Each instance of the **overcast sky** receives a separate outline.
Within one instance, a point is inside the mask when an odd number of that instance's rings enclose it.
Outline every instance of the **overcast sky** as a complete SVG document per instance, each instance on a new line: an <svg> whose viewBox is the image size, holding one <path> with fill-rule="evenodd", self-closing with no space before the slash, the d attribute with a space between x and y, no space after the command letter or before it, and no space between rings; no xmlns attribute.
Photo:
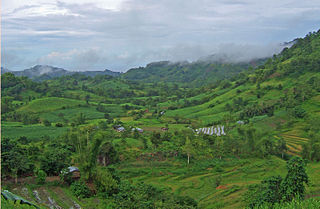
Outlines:
<svg viewBox="0 0 320 209"><path fill-rule="evenodd" d="M22 70L37 64L46 64L65 68L71 70L97 70L110 69L116 71L125 71L133 67L143 66L149 62L162 60L179 61L187 60L191 61L214 54L227 54L240 61L251 58L269 56L282 50L280 44L298 37L304 37L308 32L320 29L320 0L169 0L62 0L58 1L46 0L2 0L2 27L2 66L12 70Z"/></svg>

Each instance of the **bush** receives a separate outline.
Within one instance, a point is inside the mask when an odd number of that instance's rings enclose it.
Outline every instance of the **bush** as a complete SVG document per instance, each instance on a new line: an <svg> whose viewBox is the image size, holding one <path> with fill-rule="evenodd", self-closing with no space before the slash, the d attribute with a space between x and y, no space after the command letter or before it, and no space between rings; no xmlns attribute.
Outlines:
<svg viewBox="0 0 320 209"><path fill-rule="evenodd" d="M306 116L306 112L303 108L299 107L295 107L293 111L295 117L298 118L304 118Z"/></svg>
<svg viewBox="0 0 320 209"><path fill-rule="evenodd" d="M105 192L109 194L112 194L117 191L118 187L118 183L113 177L109 170L104 167L100 168L98 168L96 172L95 183L96 186L100 193L101 192Z"/></svg>
<svg viewBox="0 0 320 209"><path fill-rule="evenodd" d="M87 198L91 196L91 193L89 189L85 183L79 181L75 181L77 182L72 183L70 188L74 195L78 198Z"/></svg>
<svg viewBox="0 0 320 209"><path fill-rule="evenodd" d="M64 168L61 172L59 176L61 178L59 179L63 181L63 182L68 184L68 185L72 184L73 180L72 177L72 173L68 171L70 170L68 168Z"/></svg>
<svg viewBox="0 0 320 209"><path fill-rule="evenodd" d="M51 123L47 120L46 119L44 120L43 121L44 126L48 126L47 127L51 126Z"/></svg>
<svg viewBox="0 0 320 209"><path fill-rule="evenodd" d="M56 125L54 126L59 127L63 127L63 124L61 123L56 123Z"/></svg>
<svg viewBox="0 0 320 209"><path fill-rule="evenodd" d="M46 180L47 174L46 175L45 171L41 170L37 170L35 171L36 179L37 184L44 184Z"/></svg>

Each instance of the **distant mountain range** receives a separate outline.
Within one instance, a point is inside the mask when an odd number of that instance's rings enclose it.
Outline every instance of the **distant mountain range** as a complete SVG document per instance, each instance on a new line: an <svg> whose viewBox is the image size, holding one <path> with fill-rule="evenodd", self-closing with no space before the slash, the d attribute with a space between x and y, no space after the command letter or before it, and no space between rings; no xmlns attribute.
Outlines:
<svg viewBox="0 0 320 209"><path fill-rule="evenodd" d="M1 68L1 74L8 72L10 72L18 76L25 76L36 81L41 81L63 76L70 75L79 74L93 77L97 75L107 75L115 77L120 76L125 79L146 82L146 83L161 82L168 82L186 84L189 86L200 86L206 84L212 83L216 81L230 78L248 69L249 67L254 68L262 64L266 61L266 58L262 59L257 59L246 62L231 63L227 61L225 57L220 57L217 61L201 60L191 63L187 62L178 62L174 63L167 61L163 61L150 63L143 67L129 69L126 73L114 72L109 70L99 71L89 71L75 72L56 67L45 65L39 65L20 71L11 71L5 68Z"/></svg>
<svg viewBox="0 0 320 209"><path fill-rule="evenodd" d="M20 71L10 71L9 69L1 67L1 74L8 72L10 72L17 76L25 76L34 80L46 80L54 78L68 75L79 74L87 76L91 76L93 77L97 75L107 75L115 77L120 76L121 72L114 72L107 69L103 71L85 71L75 72L66 70L62 68L55 67L46 65L36 65L36 66Z"/></svg>

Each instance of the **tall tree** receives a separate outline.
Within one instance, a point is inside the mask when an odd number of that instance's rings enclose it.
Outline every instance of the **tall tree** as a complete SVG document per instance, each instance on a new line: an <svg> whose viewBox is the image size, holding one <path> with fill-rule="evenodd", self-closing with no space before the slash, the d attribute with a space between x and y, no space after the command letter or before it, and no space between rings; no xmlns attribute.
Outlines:
<svg viewBox="0 0 320 209"><path fill-rule="evenodd" d="M189 165L190 161L190 158L195 152L194 146L193 146L191 141L189 137L187 136L185 143L186 144L182 147L182 151L186 154L187 154L187 162Z"/></svg>
<svg viewBox="0 0 320 209"><path fill-rule="evenodd" d="M306 168L306 162L305 164L304 160L299 157L294 157L289 161L287 163L287 167L288 171L287 175L281 184L283 200L286 201L291 201L293 198L298 197L302 199L304 199L305 188L304 183L308 184L309 180L306 171L305 166Z"/></svg>

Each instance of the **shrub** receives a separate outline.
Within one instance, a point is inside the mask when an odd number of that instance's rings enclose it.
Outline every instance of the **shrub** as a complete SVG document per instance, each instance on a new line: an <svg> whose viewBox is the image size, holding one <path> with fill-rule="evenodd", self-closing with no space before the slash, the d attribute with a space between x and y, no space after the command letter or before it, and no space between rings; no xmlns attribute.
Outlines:
<svg viewBox="0 0 320 209"><path fill-rule="evenodd" d="M35 171L36 179L37 184L44 184L46 180L47 174L46 175L45 171L41 170L37 170Z"/></svg>
<svg viewBox="0 0 320 209"><path fill-rule="evenodd" d="M299 107L295 107L293 111L295 117L298 118L304 118L306 116L306 112L303 108Z"/></svg>
<svg viewBox="0 0 320 209"><path fill-rule="evenodd" d="M77 182L72 183L70 189L71 187L71 190L76 197L81 198L87 198L91 196L91 193L89 189L85 183L79 181L75 181Z"/></svg>
<svg viewBox="0 0 320 209"><path fill-rule="evenodd" d="M68 185L72 184L73 180L72 177L72 173L68 171L70 170L68 168L64 168L61 172L59 176L61 178L59 179L63 181L63 182L68 184Z"/></svg>
<svg viewBox="0 0 320 209"><path fill-rule="evenodd" d="M56 123L56 125L54 126L59 127L63 127L63 124L61 123Z"/></svg>
<svg viewBox="0 0 320 209"><path fill-rule="evenodd" d="M43 120L43 121L44 126L48 126L46 127L51 126L51 124L48 120L44 119L46 120Z"/></svg>

